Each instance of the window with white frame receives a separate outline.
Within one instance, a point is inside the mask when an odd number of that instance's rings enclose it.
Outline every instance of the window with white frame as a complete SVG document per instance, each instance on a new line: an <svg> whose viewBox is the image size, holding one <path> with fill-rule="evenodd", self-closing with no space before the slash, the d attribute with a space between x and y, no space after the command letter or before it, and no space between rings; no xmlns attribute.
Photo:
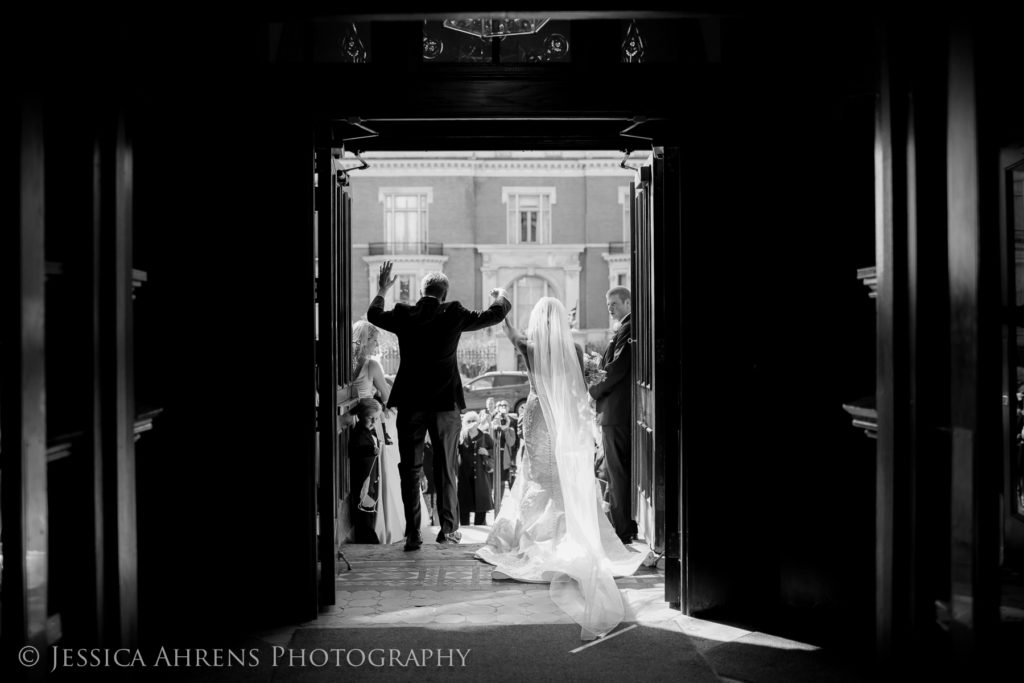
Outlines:
<svg viewBox="0 0 1024 683"><path fill-rule="evenodd" d="M552 205L556 203L555 187L502 187L502 201L506 205L507 217L507 238L509 244L550 244L552 240Z"/></svg>
<svg viewBox="0 0 1024 683"><path fill-rule="evenodd" d="M420 245L428 241L428 206L432 201L432 187L385 187L379 189L379 201L383 204L384 220L384 241L394 248L397 253L417 253Z"/></svg>
<svg viewBox="0 0 1024 683"><path fill-rule="evenodd" d="M412 300L413 282L413 275L396 275L395 300L398 302L408 303Z"/></svg>
<svg viewBox="0 0 1024 683"><path fill-rule="evenodd" d="M630 186L620 186L618 189L618 201L622 208L622 242L630 242L631 238L631 207Z"/></svg>
<svg viewBox="0 0 1024 683"><path fill-rule="evenodd" d="M514 325L517 329L523 330L527 328L532 310L540 298L553 295L548 283L544 278L532 276L526 276L513 281L511 290L513 309L515 314Z"/></svg>

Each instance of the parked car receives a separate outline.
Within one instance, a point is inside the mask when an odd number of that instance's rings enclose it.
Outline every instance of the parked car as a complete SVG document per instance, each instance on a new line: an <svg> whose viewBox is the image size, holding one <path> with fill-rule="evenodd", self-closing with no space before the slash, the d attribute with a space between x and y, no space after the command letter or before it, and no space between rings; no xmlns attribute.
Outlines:
<svg viewBox="0 0 1024 683"><path fill-rule="evenodd" d="M464 383L464 393L467 410L478 410L484 408L488 398L494 398L495 402L502 400L508 401L510 411L518 411L521 404L525 403L530 391L530 387L527 373L522 371L493 371L484 373Z"/></svg>

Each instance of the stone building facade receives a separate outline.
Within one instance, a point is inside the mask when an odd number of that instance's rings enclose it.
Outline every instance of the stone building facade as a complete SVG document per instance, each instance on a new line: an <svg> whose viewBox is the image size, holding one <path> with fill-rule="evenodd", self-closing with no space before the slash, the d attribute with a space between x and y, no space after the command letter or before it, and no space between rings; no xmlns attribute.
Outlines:
<svg viewBox="0 0 1024 683"><path fill-rule="evenodd" d="M381 262L392 259L398 280L387 303L418 300L420 279L429 271L444 271L450 279L449 297L477 310L487 305L491 288L504 287L513 299L513 324L525 330L532 307L541 296L555 296L576 313L577 340L600 349L606 341L610 321L605 305L605 292L614 285L629 285L630 184L635 172L621 167L622 152L503 152L379 153L363 156L370 168L351 173L353 310L364 310L375 293L378 268ZM466 336L466 344L494 345L497 369L515 369L515 356L497 327L483 333Z"/></svg>

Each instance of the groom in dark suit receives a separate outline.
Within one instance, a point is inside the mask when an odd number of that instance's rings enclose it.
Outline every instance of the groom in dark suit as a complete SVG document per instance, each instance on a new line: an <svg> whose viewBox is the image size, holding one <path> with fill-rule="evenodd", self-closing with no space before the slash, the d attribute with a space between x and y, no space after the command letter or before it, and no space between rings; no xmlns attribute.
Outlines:
<svg viewBox="0 0 1024 683"><path fill-rule="evenodd" d="M605 467L609 484L610 517L616 533L624 544L629 544L637 531L637 526L631 515L631 437L632 411L631 350L629 345L631 337L631 293L626 287L614 287L607 292L606 301L610 316L620 323L613 340L606 349L602 365L607 375L603 381L590 387L589 392L595 399L599 422L602 427Z"/></svg>
<svg viewBox="0 0 1024 683"><path fill-rule="evenodd" d="M401 362L387 405L398 409L396 422L400 460L399 470L406 521L406 550L416 550L423 544L420 532L421 515L419 490L423 459L424 435L429 432L433 450L433 466L441 529L437 538L437 543L458 543L461 539L457 491L458 465L458 441L461 429L460 411L465 408L463 388L457 362L457 350L461 333L499 324L509 312L511 304L504 289L498 288L491 291L494 301L486 311L469 311L457 301L447 302L448 278L442 273L428 273L421 283L421 299L414 305L399 303L390 311L384 311L384 297L397 278L391 276L392 262L384 262L380 268L378 282L379 290L366 312L369 323L398 335Z"/></svg>

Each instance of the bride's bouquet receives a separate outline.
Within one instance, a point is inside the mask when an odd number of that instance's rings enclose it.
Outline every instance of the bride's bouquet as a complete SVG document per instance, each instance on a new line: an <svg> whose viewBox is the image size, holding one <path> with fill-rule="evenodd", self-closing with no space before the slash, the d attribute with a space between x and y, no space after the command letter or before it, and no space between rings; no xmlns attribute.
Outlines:
<svg viewBox="0 0 1024 683"><path fill-rule="evenodd" d="M590 350L584 356L584 377L587 387L593 386L603 381L606 377L606 372L600 366L602 360L600 355Z"/></svg>

